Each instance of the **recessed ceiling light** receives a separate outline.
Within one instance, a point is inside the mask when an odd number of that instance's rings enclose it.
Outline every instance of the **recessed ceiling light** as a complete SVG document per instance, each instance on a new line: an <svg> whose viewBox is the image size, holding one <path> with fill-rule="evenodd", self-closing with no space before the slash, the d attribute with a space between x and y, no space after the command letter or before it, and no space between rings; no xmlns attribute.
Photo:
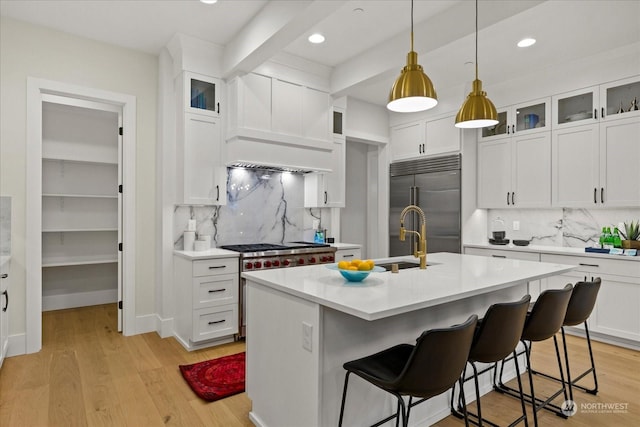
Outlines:
<svg viewBox="0 0 640 427"><path fill-rule="evenodd" d="M200 0L202 3L207 4L214 4L218 1L216 0Z"/></svg>
<svg viewBox="0 0 640 427"><path fill-rule="evenodd" d="M518 48L519 47L527 47L531 46L536 43L536 39L532 38L525 38L521 40L517 43Z"/></svg>
<svg viewBox="0 0 640 427"><path fill-rule="evenodd" d="M308 37L308 41L315 44L323 43L325 41L325 37L322 34L318 33L314 33Z"/></svg>

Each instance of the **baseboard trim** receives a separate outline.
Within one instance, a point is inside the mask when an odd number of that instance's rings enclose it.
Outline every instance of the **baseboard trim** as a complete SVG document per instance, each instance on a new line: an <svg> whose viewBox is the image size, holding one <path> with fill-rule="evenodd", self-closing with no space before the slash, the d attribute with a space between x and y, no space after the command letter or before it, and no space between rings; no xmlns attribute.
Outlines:
<svg viewBox="0 0 640 427"><path fill-rule="evenodd" d="M46 295L42 297L42 311L49 311L73 308L105 304L116 303L118 300L118 293L117 289L109 289L106 290L87 292L52 295Z"/></svg>

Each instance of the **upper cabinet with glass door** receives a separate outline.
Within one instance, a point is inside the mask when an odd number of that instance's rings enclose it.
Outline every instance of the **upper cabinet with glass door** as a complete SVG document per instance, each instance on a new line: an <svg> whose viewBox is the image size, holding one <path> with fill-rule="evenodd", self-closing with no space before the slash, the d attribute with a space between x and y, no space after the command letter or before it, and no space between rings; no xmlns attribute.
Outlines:
<svg viewBox="0 0 640 427"><path fill-rule="evenodd" d="M517 134L525 134L541 132L550 130L550 123L548 119L551 115L551 98L544 98L502 108L498 110L498 117L499 123L494 126L481 129L481 140L491 140L514 136Z"/></svg>
<svg viewBox="0 0 640 427"><path fill-rule="evenodd" d="M559 95L553 96L553 123L554 129L558 129L580 125L597 123L601 121L614 120L636 116L640 116L640 76L634 77L605 84L581 89Z"/></svg>
<svg viewBox="0 0 640 427"><path fill-rule="evenodd" d="M217 117L222 115L221 110L222 81L215 78L195 73L184 71L184 100L185 112L210 116Z"/></svg>

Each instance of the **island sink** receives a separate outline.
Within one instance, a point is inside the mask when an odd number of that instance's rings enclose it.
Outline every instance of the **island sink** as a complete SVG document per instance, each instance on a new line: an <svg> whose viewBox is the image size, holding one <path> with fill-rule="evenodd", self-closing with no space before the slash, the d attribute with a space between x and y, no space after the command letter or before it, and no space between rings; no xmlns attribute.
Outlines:
<svg viewBox="0 0 640 427"><path fill-rule="evenodd" d="M412 268L417 268L420 266L418 263L406 262L397 262L398 268L400 270ZM388 271L392 271L392 264L395 264L393 263L386 263L384 264L379 264L377 265L383 268L384 268ZM432 265L429 263L427 263L427 266Z"/></svg>

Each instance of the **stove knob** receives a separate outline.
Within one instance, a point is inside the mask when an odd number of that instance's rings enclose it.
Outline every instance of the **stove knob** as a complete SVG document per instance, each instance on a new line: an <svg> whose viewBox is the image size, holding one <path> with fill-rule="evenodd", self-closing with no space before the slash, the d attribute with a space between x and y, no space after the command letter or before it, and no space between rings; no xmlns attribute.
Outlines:
<svg viewBox="0 0 640 427"><path fill-rule="evenodd" d="M280 265L280 261L278 260L274 260L273 262L273 266L276 267L278 267Z"/></svg>
<svg viewBox="0 0 640 427"><path fill-rule="evenodd" d="M255 264L255 268L260 268L262 267L262 263L260 261L256 261Z"/></svg>
<svg viewBox="0 0 640 427"><path fill-rule="evenodd" d="M320 258L320 262L324 263L327 262L328 258L326 256L323 256Z"/></svg>
<svg viewBox="0 0 640 427"><path fill-rule="evenodd" d="M253 263L251 262L247 262L245 265L245 269L252 269L253 267Z"/></svg>
<svg viewBox="0 0 640 427"><path fill-rule="evenodd" d="M265 261L264 266L265 264L265 268L270 268L272 264L271 261Z"/></svg>
<svg viewBox="0 0 640 427"><path fill-rule="evenodd" d="M334 260L334 256L329 256L328 259L329 262L333 262Z"/></svg>
<svg viewBox="0 0 640 427"><path fill-rule="evenodd" d="M299 259L298 260L298 265L303 265L305 262L306 261L302 258L301 258Z"/></svg>
<svg viewBox="0 0 640 427"><path fill-rule="evenodd" d="M314 257L310 257L309 262L312 263L316 263L316 258Z"/></svg>
<svg viewBox="0 0 640 427"><path fill-rule="evenodd" d="M290 265L290 261L287 259L283 261L283 265L285 266L289 266Z"/></svg>

